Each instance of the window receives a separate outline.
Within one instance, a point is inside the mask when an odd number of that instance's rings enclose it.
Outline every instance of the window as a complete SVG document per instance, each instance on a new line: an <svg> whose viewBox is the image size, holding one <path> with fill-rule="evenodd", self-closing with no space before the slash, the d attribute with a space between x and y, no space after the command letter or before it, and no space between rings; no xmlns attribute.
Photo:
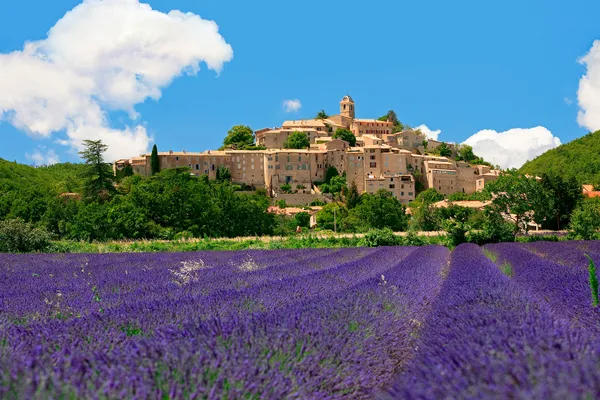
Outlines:
<svg viewBox="0 0 600 400"><path fill-rule="evenodd" d="M404 196L404 192L401 192L401 196Z"/></svg>
<svg viewBox="0 0 600 400"><path fill-rule="evenodd" d="M287 162L290 162L290 157L288 154L287 158Z"/></svg>
<svg viewBox="0 0 600 400"><path fill-rule="evenodd" d="M370 162L370 166L371 168L375 168L376 166L376 162Z"/></svg>
<svg viewBox="0 0 600 400"><path fill-rule="evenodd" d="M176 155L176 161L180 160L179 159L178 155L177 157Z"/></svg>
<svg viewBox="0 0 600 400"><path fill-rule="evenodd" d="M275 161L278 162L278 155L275 156Z"/></svg>
<svg viewBox="0 0 600 400"><path fill-rule="evenodd" d="M413 192L408 192L408 196L413 196Z"/></svg>
<svg viewBox="0 0 600 400"><path fill-rule="evenodd" d="M301 155L298 156L298 161L301 162Z"/></svg>
<svg viewBox="0 0 600 400"><path fill-rule="evenodd" d="M198 164L196 164L195 167L196 170L199 170L200 169L200 165Z"/></svg>
<svg viewBox="0 0 600 400"><path fill-rule="evenodd" d="M389 184L389 189L394 189L395 187L395 185L393 184Z"/></svg>
<svg viewBox="0 0 600 400"><path fill-rule="evenodd" d="M376 156L375 158L375 155L371 155L370 158L371 160L375 160Z"/></svg>

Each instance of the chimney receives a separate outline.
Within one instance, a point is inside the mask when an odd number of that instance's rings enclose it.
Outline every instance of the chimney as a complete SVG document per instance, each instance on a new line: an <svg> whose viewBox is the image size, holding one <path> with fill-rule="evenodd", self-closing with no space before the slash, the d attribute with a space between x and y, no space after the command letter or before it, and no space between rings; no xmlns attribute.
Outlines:
<svg viewBox="0 0 600 400"><path fill-rule="evenodd" d="M169 154L172 155L173 153L173 151L171 150L169 150Z"/></svg>

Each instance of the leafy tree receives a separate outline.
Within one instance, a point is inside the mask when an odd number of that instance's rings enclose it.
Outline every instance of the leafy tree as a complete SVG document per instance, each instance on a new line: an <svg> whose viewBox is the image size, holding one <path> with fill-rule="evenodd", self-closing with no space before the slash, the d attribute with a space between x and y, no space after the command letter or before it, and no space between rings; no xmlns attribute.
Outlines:
<svg viewBox="0 0 600 400"><path fill-rule="evenodd" d="M216 179L218 182L231 181L231 174L229 168L221 165L217 168L216 173Z"/></svg>
<svg viewBox="0 0 600 400"><path fill-rule="evenodd" d="M493 198L492 203L489 207L491 211L496 213L513 222L514 235L522 231L527 232L528 226L532 221L541 224L549 215L552 216L552 211L554 206L551 194L535 179L526 177L515 170L509 170L495 181L490 183L487 188L488 192L493 193Z"/></svg>
<svg viewBox="0 0 600 400"><path fill-rule="evenodd" d="M325 119L329 118L329 117L324 110L322 110L318 112L315 118L316 119Z"/></svg>
<svg viewBox="0 0 600 400"><path fill-rule="evenodd" d="M225 148L233 148L238 149L242 147L254 145L254 134L251 128L247 126L243 125L236 125L231 128L228 132L224 140L223 144Z"/></svg>
<svg viewBox="0 0 600 400"><path fill-rule="evenodd" d="M158 153L157 146L158 145L154 144L152 149L151 158L151 174L154 175L160 172L160 163Z"/></svg>
<svg viewBox="0 0 600 400"><path fill-rule="evenodd" d="M348 217L348 210L343 203L331 203L326 205L317 213L316 217L318 226L323 229L330 230L334 230L339 231L343 225L343 221Z"/></svg>
<svg viewBox="0 0 600 400"><path fill-rule="evenodd" d="M444 142L442 142L438 148L438 153L443 157L450 157L452 154L452 152L448 145Z"/></svg>
<svg viewBox="0 0 600 400"><path fill-rule="evenodd" d="M570 230L569 235L572 239L581 240L595 240L599 238L598 231L600 228L600 198L591 198L583 200L581 203L574 211L571 217Z"/></svg>
<svg viewBox="0 0 600 400"><path fill-rule="evenodd" d="M549 219L545 224L547 228L560 230L561 226L566 226L570 221L570 217L573 211L582 198L582 194L581 187L573 177L569 178L559 174L550 173L548 174L543 174L541 184L552 196L554 200L552 211L553 219Z"/></svg>
<svg viewBox="0 0 600 400"><path fill-rule="evenodd" d="M392 110L389 111L383 116L377 119L380 121L391 122L393 123L393 133L400 132L410 127L401 123L398 119L396 113Z"/></svg>
<svg viewBox="0 0 600 400"><path fill-rule="evenodd" d="M13 219L15 220L0 221L0 253L4 252L9 253L31 252L42 251L48 247L50 243L51 235L43 229L34 227L33 225L20 219Z"/></svg>
<svg viewBox="0 0 600 400"><path fill-rule="evenodd" d="M84 174L85 181L84 192L84 196L89 200L107 200L115 191L113 184L113 173L110 164L104 161L104 154L108 148L101 140L84 140L84 150L78 153L83 157L86 167Z"/></svg>
<svg viewBox="0 0 600 400"><path fill-rule="evenodd" d="M354 208L359 204L360 200L360 194L357 187L356 182L353 180L351 183L346 195L345 196L345 201L348 208L348 209L352 209Z"/></svg>
<svg viewBox="0 0 600 400"><path fill-rule="evenodd" d="M298 226L306 228L310 227L310 214L306 212L299 212L301 213L297 213L294 217L295 225Z"/></svg>
<svg viewBox="0 0 600 400"><path fill-rule="evenodd" d="M329 183L333 177L338 176L339 176L339 174L338 169L333 166L329 166L326 172L325 179L325 183Z"/></svg>
<svg viewBox="0 0 600 400"><path fill-rule="evenodd" d="M333 138L343 140L349 143L349 145L353 147L356 146L356 138L353 133L349 130L348 129L338 128L333 135Z"/></svg>
<svg viewBox="0 0 600 400"><path fill-rule="evenodd" d="M341 176L337 175L339 176L334 176L330 179L329 183L321 184L320 188L323 193L330 193L335 195L341 193L347 186L346 180L345 176Z"/></svg>
<svg viewBox="0 0 600 400"><path fill-rule="evenodd" d="M303 132L293 131L283 143L283 147L287 149L305 149L310 147L310 142L308 137L306 133Z"/></svg>
<svg viewBox="0 0 600 400"><path fill-rule="evenodd" d="M389 228L395 231L403 231L407 229L408 225L408 218L406 214L406 207L401 203L387 191L382 189L375 194L371 194L365 193L362 197L360 204L353 209L352 213L365 222L372 228L378 229Z"/></svg>
<svg viewBox="0 0 600 400"><path fill-rule="evenodd" d="M467 242L467 234L472 228L470 218L473 213L472 209L453 205L445 209L440 210L440 214L442 217L442 228L447 234L447 241L450 246L455 247L463 243Z"/></svg>
<svg viewBox="0 0 600 400"><path fill-rule="evenodd" d="M471 146L464 144L457 147L458 155L456 159L459 161L471 162L477 158L473 152L473 150Z"/></svg>
<svg viewBox="0 0 600 400"><path fill-rule="evenodd" d="M444 196L438 192L435 188L430 188L418 194L415 201L420 202L426 204L430 204L438 202L442 200L444 200Z"/></svg>
<svg viewBox="0 0 600 400"><path fill-rule="evenodd" d="M280 190L284 193L290 193L291 191L291 185L286 183L287 184L283 184L280 186Z"/></svg>

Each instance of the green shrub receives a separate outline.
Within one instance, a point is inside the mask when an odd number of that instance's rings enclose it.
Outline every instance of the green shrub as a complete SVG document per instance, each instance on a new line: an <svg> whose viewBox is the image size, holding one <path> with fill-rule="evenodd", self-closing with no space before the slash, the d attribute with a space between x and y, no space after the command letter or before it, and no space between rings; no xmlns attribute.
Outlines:
<svg viewBox="0 0 600 400"><path fill-rule="evenodd" d="M375 229L368 231L360 242L361 246L369 247L390 246L400 245L400 238L394 234L392 230L388 228L382 229Z"/></svg>
<svg viewBox="0 0 600 400"><path fill-rule="evenodd" d="M596 198L584 200L579 207L575 209L571 217L570 230L569 234L570 238L578 240L592 240L598 238L598 234L597 232L600 227L600 201Z"/></svg>
<svg viewBox="0 0 600 400"><path fill-rule="evenodd" d="M187 231L183 231L176 233L174 236L174 240L184 240L193 238L194 236L191 232Z"/></svg>
<svg viewBox="0 0 600 400"><path fill-rule="evenodd" d="M15 220L0 221L0 252L14 253L37 252L47 249L50 243L51 236L45 229L36 228L32 225L20 219L13 219Z"/></svg>

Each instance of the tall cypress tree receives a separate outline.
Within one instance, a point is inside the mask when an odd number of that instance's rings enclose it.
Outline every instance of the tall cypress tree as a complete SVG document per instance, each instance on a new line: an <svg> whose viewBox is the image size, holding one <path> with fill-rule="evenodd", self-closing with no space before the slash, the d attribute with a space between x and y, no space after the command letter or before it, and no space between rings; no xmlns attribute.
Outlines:
<svg viewBox="0 0 600 400"><path fill-rule="evenodd" d="M151 174L154 175L160 172L160 165L157 147L156 144L154 144L151 155Z"/></svg>

